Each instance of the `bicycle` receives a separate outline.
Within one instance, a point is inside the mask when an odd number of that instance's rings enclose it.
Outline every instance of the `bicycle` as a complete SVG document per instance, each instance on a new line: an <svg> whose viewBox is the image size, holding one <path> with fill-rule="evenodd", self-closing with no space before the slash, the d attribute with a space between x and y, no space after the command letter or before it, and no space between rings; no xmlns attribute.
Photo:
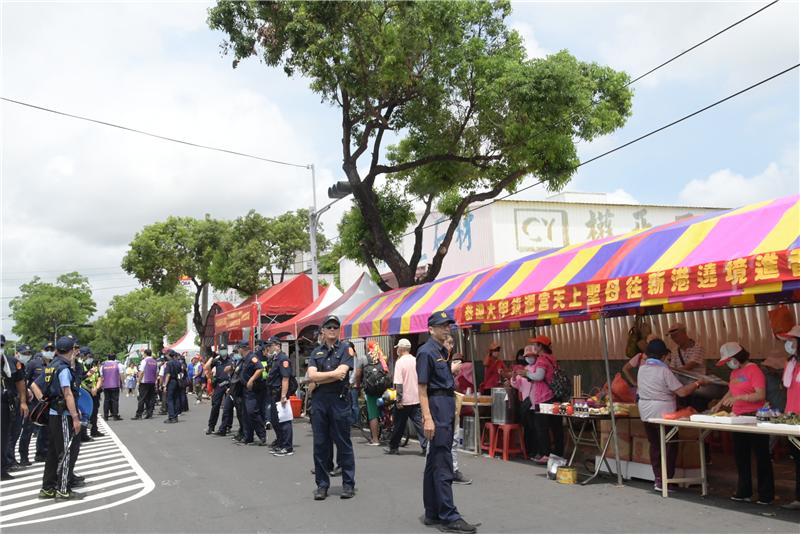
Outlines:
<svg viewBox="0 0 800 534"><path fill-rule="evenodd" d="M394 401L385 401L381 403L381 399L379 399L379 415L378 419L379 427L379 442L382 444L388 444L393 433L394 429ZM367 441L371 441L372 437L371 431L369 426L368 413L366 405L362 405L359 410L359 427L363 436ZM410 421L408 421L400 441L400 446L403 447L407 446L410 436L409 425Z"/></svg>

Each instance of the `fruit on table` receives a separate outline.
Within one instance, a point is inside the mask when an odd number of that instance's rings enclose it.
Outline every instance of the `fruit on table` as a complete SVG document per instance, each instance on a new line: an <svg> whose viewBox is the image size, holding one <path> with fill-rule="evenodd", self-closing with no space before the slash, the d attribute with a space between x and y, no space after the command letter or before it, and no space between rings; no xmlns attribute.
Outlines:
<svg viewBox="0 0 800 534"><path fill-rule="evenodd" d="M800 425L800 414L786 414L771 418L770 422L773 423L779 424L796 425Z"/></svg>
<svg viewBox="0 0 800 534"><path fill-rule="evenodd" d="M572 415L574 414L574 408L571 404L567 404L566 407L566 414L571 416Z"/></svg>
<svg viewBox="0 0 800 534"><path fill-rule="evenodd" d="M560 412L560 405L559 403L555 403L553 404L552 413L555 414L559 414Z"/></svg>
<svg viewBox="0 0 800 534"><path fill-rule="evenodd" d="M727 411L723 410L710 414L715 417L730 417L731 415L731 413Z"/></svg>

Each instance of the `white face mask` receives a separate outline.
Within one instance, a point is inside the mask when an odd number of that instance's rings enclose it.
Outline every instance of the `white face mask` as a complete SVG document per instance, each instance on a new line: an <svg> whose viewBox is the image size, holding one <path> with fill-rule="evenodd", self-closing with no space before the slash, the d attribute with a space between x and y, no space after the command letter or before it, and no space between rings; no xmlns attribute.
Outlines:
<svg viewBox="0 0 800 534"><path fill-rule="evenodd" d="M52 359L54 356L54 351L43 351L42 354L44 358Z"/></svg>
<svg viewBox="0 0 800 534"><path fill-rule="evenodd" d="M791 339L786 341L784 346L785 350L790 356L795 355L795 354L797 350L797 340L795 339Z"/></svg>
<svg viewBox="0 0 800 534"><path fill-rule="evenodd" d="M740 365L739 361L734 358L729 358L731 359L727 360L726 364L729 369L734 370L739 369Z"/></svg>
<svg viewBox="0 0 800 534"><path fill-rule="evenodd" d="M535 362L535 358L533 357L525 357L525 361L529 364L533 364Z"/></svg>

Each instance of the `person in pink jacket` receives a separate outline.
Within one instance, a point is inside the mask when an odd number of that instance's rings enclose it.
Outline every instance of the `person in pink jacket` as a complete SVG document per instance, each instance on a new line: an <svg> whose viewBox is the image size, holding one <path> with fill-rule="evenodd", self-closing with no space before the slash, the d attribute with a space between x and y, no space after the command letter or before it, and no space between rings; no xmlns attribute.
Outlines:
<svg viewBox="0 0 800 534"><path fill-rule="evenodd" d="M800 348L800 325L796 325L788 332L777 337L785 340L785 349L789 357L782 377L783 385L786 389L787 393L787 397L785 409L785 413L790 414L800 414ZM795 448L792 452L796 466L796 471L795 500L792 502L783 506L783 508L794 510L800 510L800 451Z"/></svg>
<svg viewBox="0 0 800 534"><path fill-rule="evenodd" d="M528 377L534 374L533 366L535 359L535 354L533 345L527 345L524 349L524 356L525 366L515 366L510 381L511 386L519 392L519 397L522 402L521 407L520 419L523 426L526 450L532 455L538 450L536 438L536 429L534 420L535 412L535 405L531 399L532 383Z"/></svg>

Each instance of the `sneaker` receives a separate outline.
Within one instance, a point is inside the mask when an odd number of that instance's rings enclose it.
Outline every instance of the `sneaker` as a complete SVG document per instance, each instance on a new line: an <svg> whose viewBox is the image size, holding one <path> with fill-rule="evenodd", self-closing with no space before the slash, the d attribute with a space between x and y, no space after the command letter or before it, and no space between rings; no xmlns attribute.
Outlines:
<svg viewBox="0 0 800 534"><path fill-rule="evenodd" d="M742 497L735 495L734 495L730 497L730 500L737 502L751 502L751 497Z"/></svg>
<svg viewBox="0 0 800 534"><path fill-rule="evenodd" d="M223 430L220 430L214 433L215 436L224 437L227 435L227 432Z"/></svg>
<svg viewBox="0 0 800 534"><path fill-rule="evenodd" d="M800 510L800 500L795 500L792 502L781 506L782 509L791 510Z"/></svg>
<svg viewBox="0 0 800 534"><path fill-rule="evenodd" d="M53 489L48 489L42 488L39 493L38 496L39 499L48 499L55 498L56 496L56 491Z"/></svg>
<svg viewBox="0 0 800 534"><path fill-rule="evenodd" d="M99 431L94 431L90 433L91 438L92 437L104 437L105 435L105 434Z"/></svg>
<svg viewBox="0 0 800 534"><path fill-rule="evenodd" d="M72 479L75 480L82 481L80 482L85 481L85 476L81 475L78 474L73 472L73 476Z"/></svg>
<svg viewBox="0 0 800 534"><path fill-rule="evenodd" d="M164 419L164 423L166 423L173 424L178 422L177 419L178 418L169 418L165 420Z"/></svg>
<svg viewBox="0 0 800 534"><path fill-rule="evenodd" d="M23 470L25 468L21 464L15 461L15 462L8 467L8 471L10 472L14 472Z"/></svg>
<svg viewBox="0 0 800 534"><path fill-rule="evenodd" d="M314 500L321 501L326 499L327 497L327 488L319 488L319 487L314 491L313 496Z"/></svg>
<svg viewBox="0 0 800 534"><path fill-rule="evenodd" d="M118 416L113 416L113 420L116 421L120 421L125 419L121 417L117 415Z"/></svg>
<svg viewBox="0 0 800 534"><path fill-rule="evenodd" d="M457 520L452 522L446 523L440 525L439 530L446 532L466 533L471 534L477 531L477 525L472 525L460 518Z"/></svg>
<svg viewBox="0 0 800 534"><path fill-rule="evenodd" d="M81 488L86 486L86 482L82 480L74 479L72 480L71 480L69 484L70 488Z"/></svg>
<svg viewBox="0 0 800 534"><path fill-rule="evenodd" d="M384 449L384 453L388 455L399 455L399 450L388 447L387 447L385 448Z"/></svg>
<svg viewBox="0 0 800 534"><path fill-rule="evenodd" d="M27 458L25 459L21 459L19 463L21 466L26 467L32 465L32 461L31 463Z"/></svg>
<svg viewBox="0 0 800 534"><path fill-rule="evenodd" d="M756 502L757 505L767 506L772 504L772 501L766 501L759 499Z"/></svg>
<svg viewBox="0 0 800 534"><path fill-rule="evenodd" d="M453 484L468 485L472 484L472 480L467 478L459 470L455 471L454 470Z"/></svg>
<svg viewBox="0 0 800 534"><path fill-rule="evenodd" d="M380 444L380 443L376 441L370 441L365 444L368 446L373 446L373 447L381 445Z"/></svg>
<svg viewBox="0 0 800 534"><path fill-rule="evenodd" d="M130 419L133 420L141 420L142 418L142 416L140 415L135 415L135 416Z"/></svg>
<svg viewBox="0 0 800 534"><path fill-rule="evenodd" d="M208 428L205 433L205 435L209 435L214 434L214 429L212 428Z"/></svg>
<svg viewBox="0 0 800 534"><path fill-rule="evenodd" d="M281 457L290 456L294 454L293 450L289 449L282 448L272 452L273 455L277 457Z"/></svg>
<svg viewBox="0 0 800 534"><path fill-rule="evenodd" d="M548 460L550 456L544 455L538 455L534 457L532 461L537 464L540 465L547 465Z"/></svg>
<svg viewBox="0 0 800 534"><path fill-rule="evenodd" d="M89 436L90 435L82 434L80 437L80 441L83 442L92 442L95 440Z"/></svg>
<svg viewBox="0 0 800 534"><path fill-rule="evenodd" d="M267 444L265 440L260 440L258 441L253 441L249 443L248 444L248 445L253 446L258 446L262 447L267 446Z"/></svg>
<svg viewBox="0 0 800 534"><path fill-rule="evenodd" d="M255 442L253 441L245 441L243 438L242 440L237 440L235 445L244 446L254 445Z"/></svg>
<svg viewBox="0 0 800 534"><path fill-rule="evenodd" d="M340 494L340 498L343 499L350 499L354 497L355 495L355 491L353 487L351 486L343 486L342 493Z"/></svg>
<svg viewBox="0 0 800 534"><path fill-rule="evenodd" d="M62 492L57 490L55 493L55 497L56 501L63 500L80 500L86 496L82 493L75 492L71 490L67 490L66 492Z"/></svg>

